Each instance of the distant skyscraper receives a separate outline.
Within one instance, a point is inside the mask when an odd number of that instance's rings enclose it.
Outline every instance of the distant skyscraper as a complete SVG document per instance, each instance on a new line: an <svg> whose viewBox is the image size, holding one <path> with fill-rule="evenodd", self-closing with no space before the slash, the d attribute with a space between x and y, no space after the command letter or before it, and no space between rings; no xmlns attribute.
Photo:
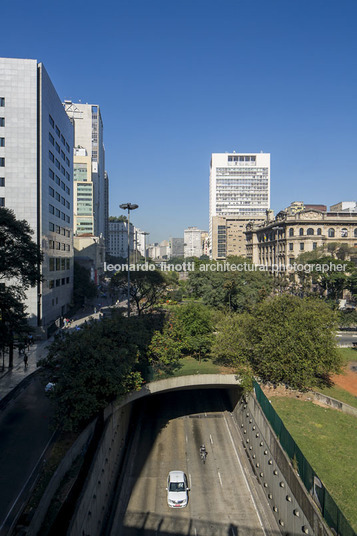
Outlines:
<svg viewBox="0 0 357 536"><path fill-rule="evenodd" d="M205 240L207 236L207 232L201 230L196 227L190 227L184 230L184 258L193 257L201 257L204 253L204 246Z"/></svg>
<svg viewBox="0 0 357 536"><path fill-rule="evenodd" d="M212 153L210 166L209 219L210 246L212 250L212 217L221 216L250 217L253 221L255 216L262 216L270 206L270 153L234 153Z"/></svg>
<svg viewBox="0 0 357 536"><path fill-rule="evenodd" d="M22 59L0 58L0 205L13 210L17 218L27 220L34 233L33 237L44 253L44 260L41 269L43 280L37 287L27 292L27 309L31 324L38 327L41 332L45 333L48 327L66 314L72 298L73 284L73 235L72 231L73 197L72 157L73 153L73 127L66 114L54 87L42 63L38 64L36 60Z"/></svg>
<svg viewBox="0 0 357 536"><path fill-rule="evenodd" d="M76 220L75 234L91 233L98 237L105 236L108 223L106 222L108 185L105 176L105 153L103 141L103 125L99 105L76 103L66 100L63 105L69 117L74 124L74 144L75 148L74 163L75 195L77 199L77 204L75 208ZM85 150L85 154L82 154L81 150ZM92 185L88 186L90 181Z"/></svg>

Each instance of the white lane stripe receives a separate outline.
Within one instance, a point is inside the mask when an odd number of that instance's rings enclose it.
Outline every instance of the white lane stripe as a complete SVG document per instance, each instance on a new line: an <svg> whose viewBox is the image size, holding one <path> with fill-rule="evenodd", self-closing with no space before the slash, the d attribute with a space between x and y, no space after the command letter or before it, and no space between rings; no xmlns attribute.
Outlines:
<svg viewBox="0 0 357 536"><path fill-rule="evenodd" d="M264 528L260 514L253 495L249 484L243 469L233 438L227 422L226 415L224 415L224 418L227 429L231 440L234 451L236 455L237 459L239 465L244 479L248 490L251 496L253 504L255 508L259 522L265 536L267 536L266 532Z"/></svg>
<svg viewBox="0 0 357 536"><path fill-rule="evenodd" d="M192 480L190 472L189 475L190 488L192 488Z"/></svg>
<svg viewBox="0 0 357 536"><path fill-rule="evenodd" d="M211 433L210 435L210 441L213 446L213 441Z"/></svg>
<svg viewBox="0 0 357 536"><path fill-rule="evenodd" d="M221 476L219 471L218 474L218 475L221 487L223 488L223 486Z"/></svg>

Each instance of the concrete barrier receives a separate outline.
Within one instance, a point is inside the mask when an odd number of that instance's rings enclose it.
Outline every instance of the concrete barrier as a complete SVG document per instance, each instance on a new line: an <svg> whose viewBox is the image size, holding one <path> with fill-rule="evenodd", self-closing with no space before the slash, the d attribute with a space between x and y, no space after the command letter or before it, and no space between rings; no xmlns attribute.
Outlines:
<svg viewBox="0 0 357 536"><path fill-rule="evenodd" d="M30 536L34 536L38 534L52 500L56 493L62 480L72 465L74 461L86 448L91 439L95 427L96 421L93 421L80 435L68 451L57 468L50 481L44 493L28 528L26 533Z"/></svg>
<svg viewBox="0 0 357 536"><path fill-rule="evenodd" d="M254 471L265 493L268 502L283 534L308 534L318 536L332 536L331 532L325 523L317 506L306 490L304 485L293 468L288 457L280 444L254 395L250 395L246 401L240 400L234 409L233 414L240 429L244 446Z"/></svg>
<svg viewBox="0 0 357 536"><path fill-rule="evenodd" d="M331 408L339 410L347 414L357 417L357 408L351 406L345 403L333 398L318 392L312 391L312 395L314 399L326 405L331 407Z"/></svg>

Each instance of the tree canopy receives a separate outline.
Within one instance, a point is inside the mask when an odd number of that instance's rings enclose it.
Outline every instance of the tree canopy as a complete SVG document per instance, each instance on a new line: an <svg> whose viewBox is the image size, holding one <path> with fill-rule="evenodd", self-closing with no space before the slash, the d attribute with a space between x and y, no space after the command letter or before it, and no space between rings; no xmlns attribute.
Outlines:
<svg viewBox="0 0 357 536"><path fill-rule="evenodd" d="M302 389L329 381L329 374L340 371L341 361L335 344L335 331L337 324L337 314L324 302L318 299L283 295L269 298L255 307L251 314L239 315L235 317L226 317L217 328L218 334L213 344L212 355L227 364L249 367L255 375L264 381L287 384L292 387Z"/></svg>
<svg viewBox="0 0 357 536"><path fill-rule="evenodd" d="M2 349L9 347L9 367L12 367L13 355L14 336L24 337L29 331L24 303L27 288L35 286L41 280L40 267L42 256L40 249L32 238L33 232L26 221L17 220L14 212L6 208L0 208L0 283L1 345Z"/></svg>
<svg viewBox="0 0 357 536"><path fill-rule="evenodd" d="M130 295L131 301L135 303L139 316L145 311L151 310L159 301L164 296L167 285L164 275L158 270L151 271L134 270L130 272L131 285L130 286ZM127 289L127 279L128 275L126 270L122 270L113 275L110 282L110 289L112 293L120 289L122 290Z"/></svg>

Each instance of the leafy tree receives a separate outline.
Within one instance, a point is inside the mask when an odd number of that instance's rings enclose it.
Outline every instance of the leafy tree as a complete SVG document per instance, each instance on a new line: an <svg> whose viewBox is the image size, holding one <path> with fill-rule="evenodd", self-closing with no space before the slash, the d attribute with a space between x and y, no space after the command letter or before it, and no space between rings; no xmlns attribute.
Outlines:
<svg viewBox="0 0 357 536"><path fill-rule="evenodd" d="M135 303L139 315L146 311L151 310L159 301L165 292L167 285L164 275L157 270L153 271L130 271L130 278L131 282L130 289L130 294L131 300ZM111 292L115 294L119 289L123 290L127 290L127 271L123 270L113 275L111 279L110 286Z"/></svg>
<svg viewBox="0 0 357 536"><path fill-rule="evenodd" d="M239 271L224 270L224 263L220 262L203 263L199 261L195 261L195 271L189 273L189 283L194 296L202 298L204 304L219 308L228 308L229 310L242 312L250 309L271 293L273 286L274 279L269 273L255 270L251 262L241 257L231 257L227 259L227 263L245 266L245 270ZM207 269L201 270L201 264L207 265ZM211 270L211 266L216 269Z"/></svg>
<svg viewBox="0 0 357 536"><path fill-rule="evenodd" d="M224 319L218 327L218 334L212 349L212 355L222 362L235 366L249 376L250 369L260 379L274 383L284 383L294 388L303 389L322 383L328 383L330 373L340 372L341 358L336 349L335 338L335 331L337 324L337 314L324 302L318 299L306 298L302 299L296 296L284 295L269 298L255 307L251 314L238 315Z"/></svg>
<svg viewBox="0 0 357 536"><path fill-rule="evenodd" d="M340 371L341 359L336 349L335 336L335 330L337 326L337 314L325 303L320 300L286 295L272 298L266 300L255 308L247 333L248 343L252 348L250 360L255 374L265 381L270 381L274 383L286 383L295 388L306 388L328 380L329 374Z"/></svg>
<svg viewBox="0 0 357 536"><path fill-rule="evenodd" d="M89 270L82 266L78 262L74 262L74 277L73 296L74 302L76 306L80 306L84 304L86 298L94 298L97 294L97 288L95 284L91 279Z"/></svg>
<svg viewBox="0 0 357 536"><path fill-rule="evenodd" d="M55 407L56 424L66 430L76 429L86 423L113 400L142 385L146 370L148 348L154 331L161 326L161 316L156 314L154 319L147 314L142 318L136 317L125 319L115 314L113 318L90 323L84 326L80 331L58 337L50 347L48 356L38 363L42 366L47 379L51 379L55 384L51 397Z"/></svg>
<svg viewBox="0 0 357 536"><path fill-rule="evenodd" d="M2 344L2 349L9 348L9 367L13 367L13 357L14 335L22 336L29 331L26 321L24 302L28 288L36 286L41 280L40 267L42 256L40 249L32 239L33 232L25 220L17 220L13 211L6 208L0 208L0 304Z"/></svg>
<svg viewBox="0 0 357 536"><path fill-rule="evenodd" d="M217 362L227 366L232 366L241 379L241 385L244 391L248 392L252 390L254 375L249 359L252 350L249 340L247 336L247 332L250 328L251 316L245 312L241 314L230 314L222 316L217 325L217 332L212 344L211 353L212 358Z"/></svg>
<svg viewBox="0 0 357 536"><path fill-rule="evenodd" d="M212 341L212 336L213 326L211 309L201 304L193 303L179 307L175 310L174 315L176 322L176 329L182 341L182 350L186 353L199 358L209 353Z"/></svg>
<svg viewBox="0 0 357 536"><path fill-rule="evenodd" d="M179 365L179 360L182 354L183 344L178 330L176 324L176 320L171 313L166 321L162 330L157 330L154 334L150 344L148 354L150 363L157 372L172 373Z"/></svg>

